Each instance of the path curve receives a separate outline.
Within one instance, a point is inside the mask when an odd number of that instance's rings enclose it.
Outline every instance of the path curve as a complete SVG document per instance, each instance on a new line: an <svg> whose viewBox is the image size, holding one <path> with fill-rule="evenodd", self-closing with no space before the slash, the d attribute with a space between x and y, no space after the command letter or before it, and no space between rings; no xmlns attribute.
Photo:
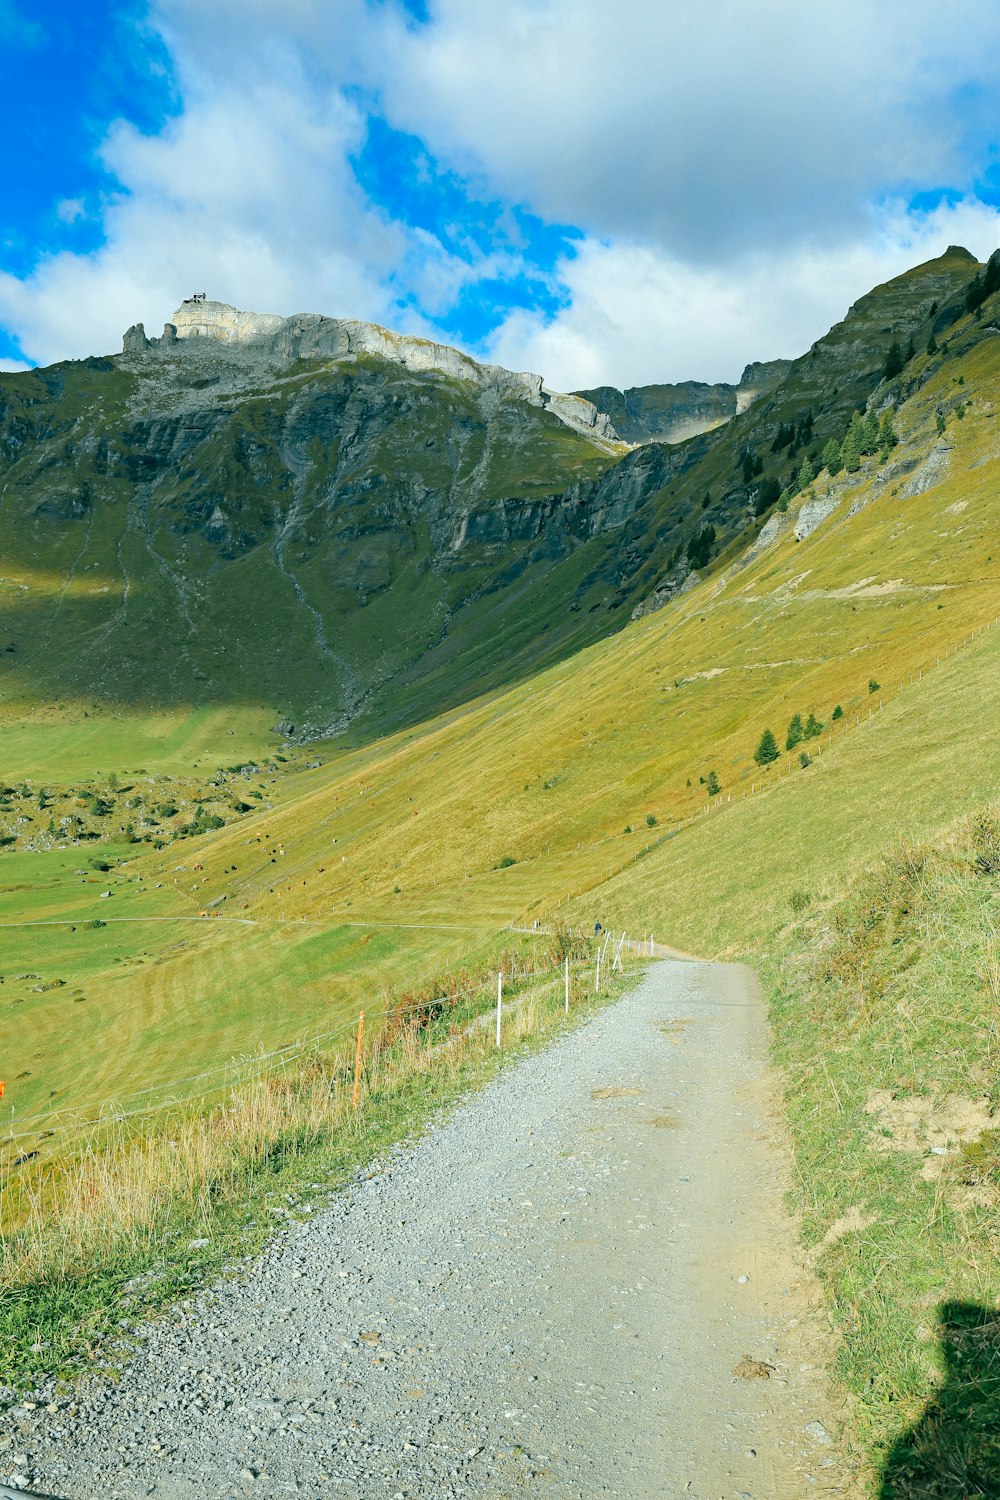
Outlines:
<svg viewBox="0 0 1000 1500"><path fill-rule="evenodd" d="M661 961L629 995L538 1054L520 1060L416 1143L396 1150L308 1222L292 1226L249 1271L151 1325L117 1386L95 1382L73 1408L10 1414L24 1482L67 1500L301 1495L370 1500L497 1500L515 1494L550 1500L658 1500L847 1494L850 1486L831 1436L837 1425L818 1367L825 1354L812 1287L782 1208L787 1166L766 1057L767 1023L752 974L734 967ZM740 1379L732 1372L744 1355L771 1365L770 1378Z"/></svg>

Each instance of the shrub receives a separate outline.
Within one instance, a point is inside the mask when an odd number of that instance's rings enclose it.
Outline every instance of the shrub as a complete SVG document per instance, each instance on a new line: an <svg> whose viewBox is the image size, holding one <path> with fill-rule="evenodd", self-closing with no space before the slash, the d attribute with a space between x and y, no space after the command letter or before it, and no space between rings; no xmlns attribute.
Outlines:
<svg viewBox="0 0 1000 1500"><path fill-rule="evenodd" d="M869 678L868 689L869 694L873 694L879 691L880 687L880 683L874 678Z"/></svg>
<svg viewBox="0 0 1000 1500"><path fill-rule="evenodd" d="M646 823L647 827L652 828L656 826L658 821L655 815L651 813L646 815Z"/></svg>
<svg viewBox="0 0 1000 1500"><path fill-rule="evenodd" d="M753 758L759 766L765 766L777 760L780 754L773 732L768 727L762 734Z"/></svg>
<svg viewBox="0 0 1000 1500"><path fill-rule="evenodd" d="M975 867L980 873L992 875L1000 874L1000 819L989 813L982 813L974 818L972 828L972 835Z"/></svg>
<svg viewBox="0 0 1000 1500"><path fill-rule="evenodd" d="M839 702L834 708L832 712L832 721L837 721L843 718L843 710Z"/></svg>
<svg viewBox="0 0 1000 1500"><path fill-rule="evenodd" d="M810 755L804 750L799 753L799 763L802 768L806 768L812 763Z"/></svg>
<svg viewBox="0 0 1000 1500"><path fill-rule="evenodd" d="M517 864L516 858L510 855L503 855L493 868L496 870L509 868Z"/></svg>
<svg viewBox="0 0 1000 1500"><path fill-rule="evenodd" d="M811 904L811 896L809 892L799 889L795 889L791 894L789 899L791 908L794 914L799 915Z"/></svg>
<svg viewBox="0 0 1000 1500"><path fill-rule="evenodd" d="M706 789L709 796L714 797L719 795L721 791L721 785L717 776L716 772L713 770L709 772L706 782Z"/></svg>

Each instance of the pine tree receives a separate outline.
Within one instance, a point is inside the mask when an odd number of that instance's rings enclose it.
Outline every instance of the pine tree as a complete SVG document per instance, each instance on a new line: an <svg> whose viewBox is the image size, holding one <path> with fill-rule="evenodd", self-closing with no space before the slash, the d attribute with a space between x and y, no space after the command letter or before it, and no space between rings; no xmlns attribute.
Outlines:
<svg viewBox="0 0 1000 1500"><path fill-rule="evenodd" d="M786 736L786 750L791 751L800 743L803 737L803 729L801 715L796 712L790 720Z"/></svg>
<svg viewBox="0 0 1000 1500"><path fill-rule="evenodd" d="M814 713L810 712L807 719L803 734L803 738L807 739L817 738L823 729L823 725L815 717Z"/></svg>
<svg viewBox="0 0 1000 1500"><path fill-rule="evenodd" d="M893 340L887 353L882 372L884 379L893 379L903 371L903 358L898 341Z"/></svg>
<svg viewBox="0 0 1000 1500"><path fill-rule="evenodd" d="M716 773L713 769L708 774L706 785L706 789L708 796L713 797L718 796L721 791L721 786Z"/></svg>
<svg viewBox="0 0 1000 1500"><path fill-rule="evenodd" d="M928 356L933 356L938 350L938 344L932 329L926 348L926 352Z"/></svg>
<svg viewBox="0 0 1000 1500"><path fill-rule="evenodd" d="M904 363L908 364L914 359L916 351L912 334L908 341L906 350L904 354Z"/></svg>
<svg viewBox="0 0 1000 1500"><path fill-rule="evenodd" d="M769 729L765 729L761 736L758 746L754 754L754 760L763 767L777 760L780 754L773 732Z"/></svg>
<svg viewBox="0 0 1000 1500"><path fill-rule="evenodd" d="M841 454L844 467L849 474L859 471L862 452L861 437L861 416L856 410L852 415L851 420L841 446Z"/></svg>
<svg viewBox="0 0 1000 1500"><path fill-rule="evenodd" d="M810 458L807 454L803 459L798 475L798 485L800 490L809 486L815 477L815 472Z"/></svg>
<svg viewBox="0 0 1000 1500"><path fill-rule="evenodd" d="M865 415L861 423L860 437L861 441L861 453L866 456L874 454L878 448L879 438L879 431L878 420L873 411L869 411Z"/></svg>
<svg viewBox="0 0 1000 1500"><path fill-rule="evenodd" d="M841 705L837 704L834 708L831 716L833 721L837 721L843 718L843 710Z"/></svg>
<svg viewBox="0 0 1000 1500"><path fill-rule="evenodd" d="M841 444L834 438L830 438L824 448L822 456L824 466L832 477L836 475L842 467L841 450Z"/></svg>
<svg viewBox="0 0 1000 1500"><path fill-rule="evenodd" d="M887 450L897 445L898 439L894 426L894 409L890 407L883 412L879 425L878 439L880 449Z"/></svg>

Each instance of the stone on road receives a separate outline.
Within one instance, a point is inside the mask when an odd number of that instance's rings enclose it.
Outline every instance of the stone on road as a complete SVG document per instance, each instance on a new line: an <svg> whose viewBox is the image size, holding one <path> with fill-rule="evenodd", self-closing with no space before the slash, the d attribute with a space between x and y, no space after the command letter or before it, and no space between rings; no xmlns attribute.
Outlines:
<svg viewBox="0 0 1000 1500"><path fill-rule="evenodd" d="M735 967L661 961L625 998L535 1055L520 1060L422 1138L393 1152L309 1222L292 1226L244 1273L151 1325L117 1383L92 1382L74 1415L30 1413L16 1439L32 1487L74 1500L245 1496L500 1497L533 1494L550 1500L777 1497L846 1493L849 1475L827 1434L839 1426L819 1371L824 1355L815 1295L782 1204L787 1164L767 1059L767 1022L751 973Z"/></svg>

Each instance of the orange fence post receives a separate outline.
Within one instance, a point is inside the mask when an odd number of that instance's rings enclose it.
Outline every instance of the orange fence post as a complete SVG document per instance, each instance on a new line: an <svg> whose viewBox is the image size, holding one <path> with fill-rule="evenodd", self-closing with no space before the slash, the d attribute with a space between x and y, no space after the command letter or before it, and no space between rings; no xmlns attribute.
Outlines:
<svg viewBox="0 0 1000 1500"><path fill-rule="evenodd" d="M359 1016L356 1048L355 1067L352 1100L352 1109L357 1110L359 1102L359 1097L361 1070L364 1027L364 1010L362 1009Z"/></svg>

